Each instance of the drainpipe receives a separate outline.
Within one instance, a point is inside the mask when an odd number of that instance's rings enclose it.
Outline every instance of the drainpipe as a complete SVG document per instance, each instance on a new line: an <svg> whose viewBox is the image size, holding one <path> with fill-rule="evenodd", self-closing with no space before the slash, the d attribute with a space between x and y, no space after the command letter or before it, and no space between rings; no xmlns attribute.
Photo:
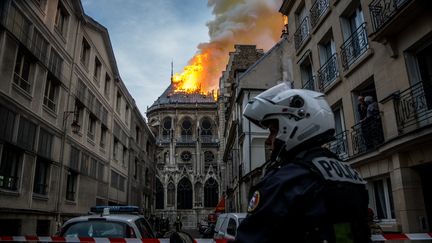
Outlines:
<svg viewBox="0 0 432 243"><path fill-rule="evenodd" d="M253 171L252 170L251 153L251 123L249 119L248 122L248 133L249 137L248 135L249 145L249 172ZM250 91L248 91L248 102L250 98Z"/></svg>

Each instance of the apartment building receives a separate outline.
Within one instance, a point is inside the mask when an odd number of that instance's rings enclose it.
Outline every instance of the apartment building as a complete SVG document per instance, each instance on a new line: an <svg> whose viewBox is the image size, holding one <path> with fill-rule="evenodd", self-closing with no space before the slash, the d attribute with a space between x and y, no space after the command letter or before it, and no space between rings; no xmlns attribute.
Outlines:
<svg viewBox="0 0 432 243"><path fill-rule="evenodd" d="M131 113L137 107L120 78L108 33L105 28L85 14L80 1L65 0L41 1L24 1L6 0L0 2L0 180L0 235L53 235L63 221L71 217L88 213L89 206L129 204L128 192L130 160L130 140L132 136ZM146 141L153 141L151 132L145 128L145 120L140 116L136 116L140 121ZM142 152L144 147L137 147L135 151Z"/></svg>
<svg viewBox="0 0 432 243"><path fill-rule="evenodd" d="M370 199L370 206L374 211L383 230L389 232L430 232L432 225L431 193L428 189L431 182L432 162L431 144L432 120L431 90L432 56L432 18L430 14L431 6L430 1L414 0L369 0L365 1L353 0L342 1L334 0L285 0L279 11L289 18L288 31L291 40L290 51L292 52L294 87L319 91L325 93L335 115L336 127L336 140L326 145L348 163L355 167L367 181ZM365 120L358 112L359 96L372 97L379 112L371 113Z"/></svg>

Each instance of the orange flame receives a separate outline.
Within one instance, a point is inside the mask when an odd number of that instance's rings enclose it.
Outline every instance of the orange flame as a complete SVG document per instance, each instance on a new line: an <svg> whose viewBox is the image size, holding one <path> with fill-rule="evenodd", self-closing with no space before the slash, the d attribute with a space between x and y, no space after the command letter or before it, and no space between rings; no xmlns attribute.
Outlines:
<svg viewBox="0 0 432 243"><path fill-rule="evenodd" d="M271 48L279 38L284 23L280 20L280 15L277 10L282 5L282 0L261 0L246 2L242 0L228 0L230 1L209 2L209 6L212 6L216 19L207 24L209 28L210 42L198 45L199 52L189 61L188 66L184 67L183 72L174 74L172 78L172 82L174 86L174 92L196 93L200 93L204 95L213 95L216 101L217 96L218 82L222 72L226 67L227 62L229 58L229 52L233 50L235 44L254 44L263 49L267 50Z"/></svg>

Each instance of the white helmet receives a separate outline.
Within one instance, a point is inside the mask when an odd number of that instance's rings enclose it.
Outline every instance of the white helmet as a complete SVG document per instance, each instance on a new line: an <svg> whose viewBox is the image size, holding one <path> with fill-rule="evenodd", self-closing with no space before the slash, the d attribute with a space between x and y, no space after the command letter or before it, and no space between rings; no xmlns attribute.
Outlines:
<svg viewBox="0 0 432 243"><path fill-rule="evenodd" d="M267 128L264 121L277 120L279 124L279 130L276 138L285 144L285 150L289 151L299 145L313 138L316 143L320 134L326 135L323 141L319 140L322 144L326 142L333 136L335 127L334 117L333 113L324 97L324 94L318 92L302 89L290 89L289 83L281 83L265 91L254 98L247 104L244 110L243 115L255 124L263 128Z"/></svg>

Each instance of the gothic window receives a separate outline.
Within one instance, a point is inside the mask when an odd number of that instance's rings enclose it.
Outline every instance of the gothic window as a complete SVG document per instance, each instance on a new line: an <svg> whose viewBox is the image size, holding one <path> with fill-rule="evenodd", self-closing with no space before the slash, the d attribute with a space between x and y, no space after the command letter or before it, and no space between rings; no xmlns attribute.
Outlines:
<svg viewBox="0 0 432 243"><path fill-rule="evenodd" d="M209 118L205 118L202 120L201 127L201 135L207 136L211 136L212 134L212 123Z"/></svg>
<svg viewBox="0 0 432 243"><path fill-rule="evenodd" d="M192 209L192 186L190 181L186 178L182 178L178 184L177 193L177 209Z"/></svg>
<svg viewBox="0 0 432 243"><path fill-rule="evenodd" d="M210 151L205 151L204 154L204 161L207 163L212 163L214 160L214 154Z"/></svg>
<svg viewBox="0 0 432 243"><path fill-rule="evenodd" d="M163 137L169 137L171 128L172 126L172 119L169 117L165 117L167 118L164 118L162 126L162 133Z"/></svg>
<svg viewBox="0 0 432 243"><path fill-rule="evenodd" d="M199 182L198 181L195 185L195 204L201 206L202 206L202 189L203 191L202 187L203 187L201 183Z"/></svg>
<svg viewBox="0 0 432 243"><path fill-rule="evenodd" d="M181 153L181 160L184 162L189 162L191 160L192 156L192 155L189 151L185 151Z"/></svg>
<svg viewBox="0 0 432 243"><path fill-rule="evenodd" d="M173 182L171 182L168 184L167 191L167 205L169 206L173 206L175 202L175 187Z"/></svg>
<svg viewBox="0 0 432 243"><path fill-rule="evenodd" d="M156 181L156 206L155 204L156 209L164 209L164 189L162 184L158 178Z"/></svg>
<svg viewBox="0 0 432 243"><path fill-rule="evenodd" d="M218 183L212 177L205 182L204 191L204 207L214 207L217 205L218 201Z"/></svg>
<svg viewBox="0 0 432 243"><path fill-rule="evenodd" d="M192 123L190 119L188 118L187 118L182 122L181 127L181 135L184 136L191 136L192 134Z"/></svg>
<svg viewBox="0 0 432 243"><path fill-rule="evenodd" d="M164 153L164 161L163 162L167 164L169 163L169 152L168 151Z"/></svg>

